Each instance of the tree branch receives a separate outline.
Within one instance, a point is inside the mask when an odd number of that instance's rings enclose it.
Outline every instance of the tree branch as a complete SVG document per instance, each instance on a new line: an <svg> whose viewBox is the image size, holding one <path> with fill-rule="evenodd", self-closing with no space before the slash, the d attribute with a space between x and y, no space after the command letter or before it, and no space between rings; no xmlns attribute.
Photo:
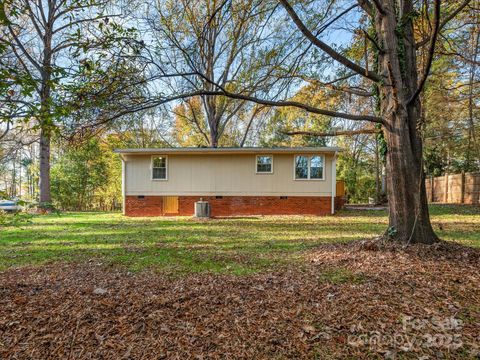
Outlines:
<svg viewBox="0 0 480 360"><path fill-rule="evenodd" d="M385 15L386 13L380 1L378 0L372 0L377 10L380 14Z"/></svg>
<svg viewBox="0 0 480 360"><path fill-rule="evenodd" d="M365 37L372 43L379 53L380 54L384 54L385 52L385 50L381 48L377 41L372 37L368 33L368 32L363 29L362 30L362 31Z"/></svg>
<svg viewBox="0 0 480 360"><path fill-rule="evenodd" d="M254 119L255 119L256 115L262 110L263 110L263 106L257 106L253 111L251 115L248 123L244 133L241 141L239 145L241 147L243 147L247 139L247 137Z"/></svg>
<svg viewBox="0 0 480 360"><path fill-rule="evenodd" d="M293 107L302 109L308 112L323 115L357 121L368 121L383 124L383 118L370 115L358 115L339 112L318 108L296 101L277 101L261 99L253 96L233 93L225 90L215 91L198 90L198 95L212 95L223 96L234 99L244 100L272 107Z"/></svg>
<svg viewBox="0 0 480 360"><path fill-rule="evenodd" d="M283 134L291 136L296 135L304 135L322 137L346 136L351 136L363 134L373 134L378 133L382 130L376 129L362 129L360 130L350 130L352 131L343 130L327 132L304 131L282 131Z"/></svg>
<svg viewBox="0 0 480 360"><path fill-rule="evenodd" d="M358 0L358 3L361 8L371 17L373 18L374 16L373 6L369 0Z"/></svg>
<svg viewBox="0 0 480 360"><path fill-rule="evenodd" d="M448 23L451 20L467 6L471 1L472 0L465 0L464 2L460 4L458 8L454 10L451 14L445 17L441 23L439 27L439 31L441 31ZM423 46L427 44L429 42L429 38L427 37L416 44L416 48L418 49Z"/></svg>
<svg viewBox="0 0 480 360"><path fill-rule="evenodd" d="M321 82L317 80L313 80L305 78L303 80L317 86L324 87L328 88L334 91L343 92L354 95L362 97L370 97L374 96L374 93L358 89L356 89L348 87L343 87L330 84L326 84Z"/></svg>
<svg viewBox="0 0 480 360"><path fill-rule="evenodd" d="M114 14L111 14L107 15L100 15L96 17L88 18L81 19L69 22L66 24L60 27L53 30L53 34L55 34L64 30L86 22L93 22L93 21L102 19L115 17L119 17L121 15Z"/></svg>
<svg viewBox="0 0 480 360"><path fill-rule="evenodd" d="M431 36L430 45L426 65L422 77L416 90L412 96L408 101L409 105L413 103L417 98L421 92L427 79L429 75L435 52L435 47L439 32L440 26L440 12L441 0L435 0L434 7L434 27L433 32Z"/></svg>
<svg viewBox="0 0 480 360"><path fill-rule="evenodd" d="M220 85L211 80L202 73L198 72L197 75L204 79L206 82L221 90L198 90L199 95L210 95L223 96L234 99L243 100L272 107L294 107L302 109L308 112L323 115L358 121L368 121L383 124L383 118L370 115L357 115L344 113L318 108L296 101L278 101L261 99L254 96L235 93L228 91Z"/></svg>
<svg viewBox="0 0 480 360"><path fill-rule="evenodd" d="M42 68L41 67L38 63L28 52L15 33L11 26L7 27L15 43L25 56L36 69L40 72L42 72Z"/></svg>
<svg viewBox="0 0 480 360"><path fill-rule="evenodd" d="M6 125L5 131L1 134L0 135L0 140L4 138L8 133L10 131L10 127L11 123L12 122L8 121L7 120Z"/></svg>
<svg viewBox="0 0 480 360"><path fill-rule="evenodd" d="M381 77L377 74L373 72L367 70L361 66L353 62L341 54L319 39L311 32L301 20L295 11L292 7L287 0L279 0L287 12L294 22L297 27L304 35L304 36L316 46L326 53L335 60L340 63L362 76L371 80L377 82L381 81Z"/></svg>
<svg viewBox="0 0 480 360"><path fill-rule="evenodd" d="M325 24L321 26L320 30L317 32L317 36L335 22L339 19L343 17L349 12L359 6L359 4L353 4L353 5L346 9L330 20Z"/></svg>

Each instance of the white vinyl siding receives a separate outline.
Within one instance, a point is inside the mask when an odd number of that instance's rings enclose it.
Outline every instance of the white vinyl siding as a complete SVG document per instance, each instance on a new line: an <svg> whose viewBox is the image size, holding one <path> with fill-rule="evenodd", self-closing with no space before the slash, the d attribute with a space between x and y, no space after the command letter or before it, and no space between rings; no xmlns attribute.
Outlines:
<svg viewBox="0 0 480 360"><path fill-rule="evenodd" d="M300 181L294 179L294 154L273 154L273 174L260 175L255 172L258 154L203 154L199 155L179 154L170 154L166 160L168 181L164 180L152 181L152 155L124 155L125 161L126 183L126 195L191 196L321 196L331 196L331 176L325 176L323 181L308 180ZM324 173L330 175L333 154L320 154L324 160ZM318 155L313 153L309 153L304 156Z"/></svg>

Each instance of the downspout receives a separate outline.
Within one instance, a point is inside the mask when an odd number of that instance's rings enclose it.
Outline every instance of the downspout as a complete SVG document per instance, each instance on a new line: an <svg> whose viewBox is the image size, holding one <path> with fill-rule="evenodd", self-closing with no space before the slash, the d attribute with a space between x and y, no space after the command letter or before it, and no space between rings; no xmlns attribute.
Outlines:
<svg viewBox="0 0 480 360"><path fill-rule="evenodd" d="M331 213L332 215L335 214L335 207L336 187L336 163L337 151L335 151L332 161L332 175L331 194Z"/></svg>
<svg viewBox="0 0 480 360"><path fill-rule="evenodd" d="M125 211L126 199L126 167L125 160L122 154L120 154L120 156L122 163L122 214L125 215L126 209Z"/></svg>

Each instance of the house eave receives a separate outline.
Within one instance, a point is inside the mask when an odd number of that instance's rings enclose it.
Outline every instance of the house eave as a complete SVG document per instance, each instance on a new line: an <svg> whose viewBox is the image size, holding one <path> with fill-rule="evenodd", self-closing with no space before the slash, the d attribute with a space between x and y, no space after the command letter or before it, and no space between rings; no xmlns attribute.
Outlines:
<svg viewBox="0 0 480 360"><path fill-rule="evenodd" d="M343 150L337 147L286 147L270 148L254 147L232 148L227 147L217 148L199 148L185 147L183 148L137 148L115 149L114 152L120 154L120 156L125 155L134 155L179 154L197 155L206 154L281 154L310 153L330 153L334 154Z"/></svg>

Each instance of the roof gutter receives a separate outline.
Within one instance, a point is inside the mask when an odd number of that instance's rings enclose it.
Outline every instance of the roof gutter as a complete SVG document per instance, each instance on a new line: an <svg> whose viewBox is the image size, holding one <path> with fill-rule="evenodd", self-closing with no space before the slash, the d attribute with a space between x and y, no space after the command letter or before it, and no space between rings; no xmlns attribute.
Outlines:
<svg viewBox="0 0 480 360"><path fill-rule="evenodd" d="M277 154L308 153L332 153L341 151L341 149L334 147L311 147L299 148L295 147L291 148L263 148L260 147L256 148L146 148L124 149L115 149L114 152L119 154L130 155L145 155L166 154L164 155L173 154L187 154L191 155L200 154L258 154L262 153L269 154Z"/></svg>

